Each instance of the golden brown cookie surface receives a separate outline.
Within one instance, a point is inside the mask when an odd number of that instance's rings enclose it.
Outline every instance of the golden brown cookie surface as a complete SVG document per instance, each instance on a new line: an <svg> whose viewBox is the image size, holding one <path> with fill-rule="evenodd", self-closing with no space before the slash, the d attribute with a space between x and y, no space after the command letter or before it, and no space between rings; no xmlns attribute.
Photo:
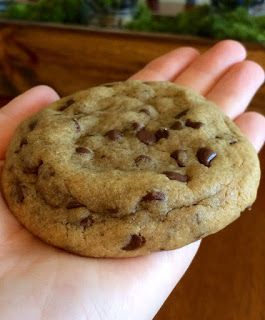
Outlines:
<svg viewBox="0 0 265 320"><path fill-rule="evenodd" d="M21 124L16 133L9 148L2 178L3 191L10 209L26 228L45 241L66 250L87 256L104 257L124 257L142 255L155 251L178 248L221 229L238 217L240 213L255 200L260 174L258 158L253 148L235 125L212 103L191 91L168 82L154 82L126 81L89 89L60 100Z"/></svg>

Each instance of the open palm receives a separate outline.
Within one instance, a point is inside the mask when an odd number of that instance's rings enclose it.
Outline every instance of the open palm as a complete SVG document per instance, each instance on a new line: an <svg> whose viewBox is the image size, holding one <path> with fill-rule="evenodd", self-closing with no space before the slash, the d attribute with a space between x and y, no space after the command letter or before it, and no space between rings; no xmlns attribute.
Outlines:
<svg viewBox="0 0 265 320"><path fill-rule="evenodd" d="M10 213L3 199L0 196L0 310L1 320L15 320L20 319L33 320L46 319L51 320L116 319L151 319L156 313L190 264L199 246L198 242L177 250L157 253L144 257L125 259L104 259L82 258L44 244L21 226ZM146 80L169 80L192 88L218 104L223 111L230 116L248 137L258 151L264 142L265 136L265 118L254 112L243 113L256 91L264 80L264 73L261 67L253 62L245 60L246 54L245 49L236 41L222 41L201 55L193 48L179 48L153 61L131 78ZM30 90L17 98L0 110L0 168L3 166L5 151L16 126L25 118L57 99L58 95L51 89L45 86L40 86Z"/></svg>

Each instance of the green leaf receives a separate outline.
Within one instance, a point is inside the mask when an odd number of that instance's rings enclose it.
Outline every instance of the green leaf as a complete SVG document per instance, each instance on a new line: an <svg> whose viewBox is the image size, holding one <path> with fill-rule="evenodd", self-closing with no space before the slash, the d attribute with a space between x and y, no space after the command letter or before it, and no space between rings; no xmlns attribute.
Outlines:
<svg viewBox="0 0 265 320"><path fill-rule="evenodd" d="M163 17L159 18L152 16L149 9L145 7L141 7L134 20L125 27L131 30L151 31L158 32L164 32L176 34L185 34L194 35L219 39L223 39L227 38L236 39L242 41L253 41L265 45L265 16L254 17L249 15L247 7L241 6L232 10L227 8L228 3L232 4L231 1L222 1L222 8L214 8L208 5L197 6L191 10L179 13L174 17Z"/></svg>

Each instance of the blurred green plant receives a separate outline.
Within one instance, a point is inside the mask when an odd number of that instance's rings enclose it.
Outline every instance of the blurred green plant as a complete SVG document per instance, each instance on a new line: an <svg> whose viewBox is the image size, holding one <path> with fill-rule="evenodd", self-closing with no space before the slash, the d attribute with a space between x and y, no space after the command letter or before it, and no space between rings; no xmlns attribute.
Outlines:
<svg viewBox="0 0 265 320"><path fill-rule="evenodd" d="M260 43L265 45L265 16L253 16L249 15L247 7L252 0L245 0L246 6L239 6L233 9L229 5L235 0L222 0L222 7L205 5L197 6L190 10L180 13L173 17L155 17L149 9L144 5L139 5L133 21L126 25L125 28L131 30L154 32L191 35L220 39L232 38L242 41L251 41ZM36 3L28 4L12 4L9 8L5 16L11 19L20 19L34 21L42 21L66 23L81 23L80 10L83 0L40 0ZM95 1L98 5L113 5L121 2L121 0L101 0Z"/></svg>
<svg viewBox="0 0 265 320"><path fill-rule="evenodd" d="M92 2L97 2L98 5L104 7L112 7L119 6L121 4L122 0L94 0L94 1L92 0Z"/></svg>
<svg viewBox="0 0 265 320"><path fill-rule="evenodd" d="M130 7L134 7L136 6L138 1L136 0L82 0L85 2L92 8L94 8L94 11L97 12L106 12L114 10L118 10Z"/></svg>
<svg viewBox="0 0 265 320"><path fill-rule="evenodd" d="M5 15L7 18L14 19L19 19L33 21L47 21L51 22L74 23L80 23L80 10L81 0L40 0L35 3L15 3L10 5Z"/></svg>
<svg viewBox="0 0 265 320"><path fill-rule="evenodd" d="M81 10L88 10L87 15L93 15L99 12L109 12L109 10L113 10L122 8L123 6L136 5L138 1L134 0L63 0L40 0L35 3L14 3L9 6L7 12L5 13L5 17L12 19L26 20L31 21L45 21L49 22L70 23L82 23L82 17Z"/></svg>
<svg viewBox="0 0 265 320"><path fill-rule="evenodd" d="M160 32L178 34L183 34L207 37L218 39L224 39L228 38L235 39L242 41L253 41L265 45L265 16L259 16L257 17L249 15L247 7L242 6L232 9L222 9L206 5L201 6L197 6L188 11L182 12L173 17L154 17L146 6L141 6L136 14L135 19L126 26L129 30L135 30L153 32Z"/></svg>

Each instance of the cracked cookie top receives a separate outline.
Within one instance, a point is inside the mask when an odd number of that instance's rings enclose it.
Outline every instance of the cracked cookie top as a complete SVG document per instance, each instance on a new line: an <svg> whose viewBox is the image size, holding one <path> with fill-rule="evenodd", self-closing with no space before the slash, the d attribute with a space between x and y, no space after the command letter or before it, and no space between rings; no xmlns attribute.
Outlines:
<svg viewBox="0 0 265 320"><path fill-rule="evenodd" d="M104 85L86 90L60 100L24 122L18 129L9 149L3 175L3 188L6 199L12 211L27 228L45 241L70 251L89 256L135 256L163 249L174 249L220 229L235 219L248 206L255 200L259 178L259 165L255 151L236 126L212 103L191 91L168 82L151 82L127 81Z"/></svg>

